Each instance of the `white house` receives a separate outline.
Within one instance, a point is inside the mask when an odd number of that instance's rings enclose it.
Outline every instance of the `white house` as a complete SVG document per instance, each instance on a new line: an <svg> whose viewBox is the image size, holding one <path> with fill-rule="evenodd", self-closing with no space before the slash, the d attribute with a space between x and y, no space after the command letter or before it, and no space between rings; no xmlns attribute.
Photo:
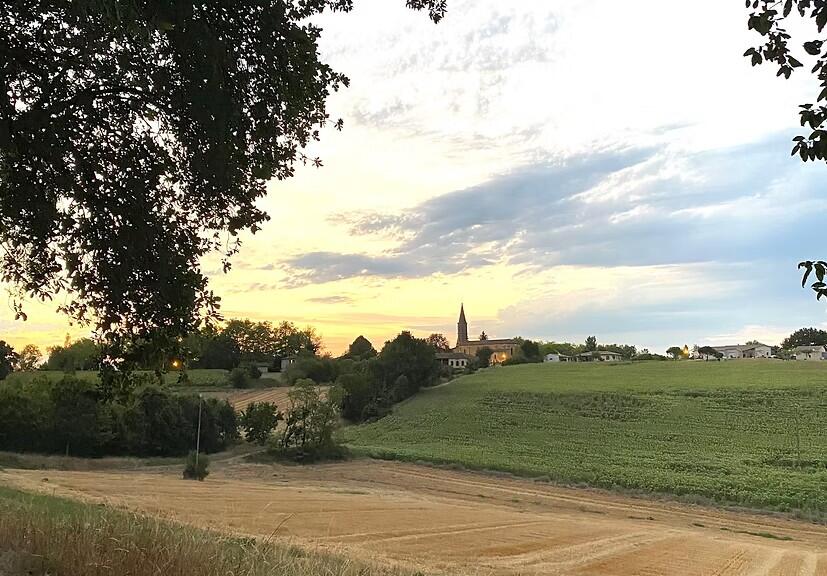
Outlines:
<svg viewBox="0 0 827 576"><path fill-rule="evenodd" d="M759 358L770 358L772 355L772 350L770 346L764 344L760 343L741 345L732 345L714 346L713 348L721 354L724 359ZM699 355L696 357L701 357L704 355ZM702 358L705 359L713 359L711 358Z"/></svg>
<svg viewBox="0 0 827 576"><path fill-rule="evenodd" d="M472 358L466 354L453 352L437 352L436 357L440 364L451 368L454 370L464 370L468 365Z"/></svg>
<svg viewBox="0 0 827 576"><path fill-rule="evenodd" d="M578 362L582 362L601 361L608 362L621 361L624 357L620 354L615 352L603 350L598 350L591 352L585 352L577 355L576 358Z"/></svg>
<svg viewBox="0 0 827 576"><path fill-rule="evenodd" d="M827 351L824 346L798 346L793 349L794 356L796 360L813 360L817 361L822 360L827 360Z"/></svg>
<svg viewBox="0 0 827 576"><path fill-rule="evenodd" d="M543 362L568 362L573 361L573 357L565 355L558 352L551 352L553 353L546 354L543 359Z"/></svg>

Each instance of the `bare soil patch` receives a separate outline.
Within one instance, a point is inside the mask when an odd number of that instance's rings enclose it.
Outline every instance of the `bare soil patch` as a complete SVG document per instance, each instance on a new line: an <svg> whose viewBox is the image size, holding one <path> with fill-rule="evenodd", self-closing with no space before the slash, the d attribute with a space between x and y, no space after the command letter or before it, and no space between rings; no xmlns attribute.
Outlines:
<svg viewBox="0 0 827 576"><path fill-rule="evenodd" d="M650 575L784 575L827 576L827 527L765 516L643 500L596 491L560 488L530 481L389 462L362 460L338 464L301 467L242 463L236 460L218 465L205 483L185 482L174 469L93 472L8 470L0 473L0 483L134 509L204 527L243 534L289 539L302 545L339 551L364 559L376 559L429 572L444 571L481 574Z"/></svg>

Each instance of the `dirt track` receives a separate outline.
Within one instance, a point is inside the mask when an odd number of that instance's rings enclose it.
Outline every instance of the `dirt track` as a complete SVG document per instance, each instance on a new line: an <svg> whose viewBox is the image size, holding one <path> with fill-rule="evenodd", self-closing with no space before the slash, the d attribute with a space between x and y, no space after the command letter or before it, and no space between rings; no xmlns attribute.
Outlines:
<svg viewBox="0 0 827 576"><path fill-rule="evenodd" d="M426 572L445 571L481 574L661 575L827 576L827 527L772 518L615 496L603 492L556 488L534 482L388 462L358 461L343 464L306 467L291 467L238 464L217 468L204 484L180 481L177 470L129 472L0 471L0 483L121 505L199 525L246 534L289 537L300 543L414 567Z"/></svg>

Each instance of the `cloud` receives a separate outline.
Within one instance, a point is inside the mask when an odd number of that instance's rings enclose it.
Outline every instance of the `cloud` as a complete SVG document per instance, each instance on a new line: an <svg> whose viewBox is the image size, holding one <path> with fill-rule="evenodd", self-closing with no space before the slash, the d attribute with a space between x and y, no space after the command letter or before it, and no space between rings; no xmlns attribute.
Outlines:
<svg viewBox="0 0 827 576"><path fill-rule="evenodd" d="M713 261L738 262L804 256L803 249L820 244L818 223L827 211L827 201L819 192L826 167L791 162L785 153L789 143L777 137L747 146L695 153L653 148L608 149L521 168L481 184L428 200L403 213L355 213L338 219L354 235L391 237L397 243L380 254L316 252L292 257L284 264L299 284L325 282L356 277L410 278L462 272L501 263L536 270L563 265L592 266L646 266Z"/></svg>
<svg viewBox="0 0 827 576"><path fill-rule="evenodd" d="M353 303L353 299L351 297L342 295L335 295L333 296L319 297L315 297L306 299L306 302L317 304L348 304Z"/></svg>

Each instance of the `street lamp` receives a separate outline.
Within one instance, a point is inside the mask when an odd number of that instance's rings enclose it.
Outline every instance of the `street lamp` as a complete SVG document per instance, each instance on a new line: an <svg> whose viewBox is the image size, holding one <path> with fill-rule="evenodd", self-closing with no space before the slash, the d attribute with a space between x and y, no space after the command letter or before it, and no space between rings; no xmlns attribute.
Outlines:
<svg viewBox="0 0 827 576"><path fill-rule="evenodd" d="M198 415L197 434L196 445L195 468L196 474L198 474L198 466L200 447L201 416L202 414L202 401L203 395L199 392L199 408Z"/></svg>

